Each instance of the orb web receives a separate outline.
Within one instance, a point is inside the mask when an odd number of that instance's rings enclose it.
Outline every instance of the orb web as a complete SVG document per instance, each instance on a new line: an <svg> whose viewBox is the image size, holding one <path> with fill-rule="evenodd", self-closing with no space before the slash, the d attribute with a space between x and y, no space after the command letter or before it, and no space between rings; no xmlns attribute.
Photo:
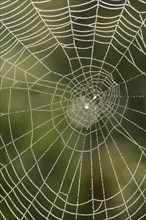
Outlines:
<svg viewBox="0 0 146 220"><path fill-rule="evenodd" d="M1 18L0 34L1 84L1 108L0 112L1 124L0 146L1 155L0 159L1 173L1 219L37 220L76 219L80 220L97 219L125 219L145 219L145 196L146 180L145 159L146 133L145 122L146 118L145 105L146 94L145 89L146 80L145 55L146 50L145 37L145 2L141 0L134 1L130 0L89 0L62 0L58 1L54 0L2 0L0 4Z"/></svg>

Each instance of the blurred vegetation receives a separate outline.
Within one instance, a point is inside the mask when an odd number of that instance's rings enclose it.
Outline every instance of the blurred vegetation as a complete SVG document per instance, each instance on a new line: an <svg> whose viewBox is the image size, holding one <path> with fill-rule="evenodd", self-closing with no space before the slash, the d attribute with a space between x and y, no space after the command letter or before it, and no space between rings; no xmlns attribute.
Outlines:
<svg viewBox="0 0 146 220"><path fill-rule="evenodd" d="M115 129L99 147L95 150L90 149L90 138L93 142L93 148L97 146L96 139L96 127L95 125L87 131L86 129L75 128L74 125L69 125L66 113L67 107L74 92L74 83L71 83L76 75L78 83L82 85L82 79L78 78L81 70L77 71L80 63L76 59L72 61L72 65L77 75L71 74L68 58L64 55L63 51L59 46L52 55L48 49L53 43L54 38L48 43L41 43L36 46L29 48L28 45L33 43L32 39L19 41L19 35L26 38L28 33L33 35L36 24L38 29L43 27L43 22L37 25L39 18L29 26L22 24L19 20L15 22L20 26L20 31L15 31L15 27L7 30L9 34L2 43L10 42L6 45L6 49L11 45L16 35L18 40L17 46L3 57L1 59L1 104L0 108L1 116L1 162L3 175L1 181L4 189L1 195L5 197L9 192L8 203L11 207L11 211L6 202L2 202L1 209L7 220L15 220L13 213L20 219L32 219L31 215L37 220L44 219L43 215L47 216L48 210L52 210L48 220L56 220L56 216L65 220L75 219L74 215L68 212L76 213L77 205L77 201L83 204L78 207L78 212L86 214L88 216L78 216L77 219L82 220L91 219L92 207L98 210L99 214L95 219L101 220L106 218L104 210L106 205L102 201L105 195L109 218L118 215L113 219L127 219L126 206L128 209L132 220L136 220L145 213L144 206L140 207L143 202L142 192L144 192L145 184L143 180L145 173L145 158L142 156L140 148L134 142L130 141ZM144 112L145 108L144 98L137 97L138 96L145 96L145 76L141 76L129 81L128 80L141 74L135 66L136 65L143 71L146 71L145 61L142 53L135 52L135 48L131 44L131 51L135 64L128 62L126 58L123 58L118 65L118 70L113 72L113 77L116 82L121 84L120 88L123 96L126 96L125 87L127 87L129 97L136 97L134 98L129 98L128 107L124 115L139 126L144 128L144 114L139 114L136 112L128 110L128 108L134 109ZM139 145L146 146L146 142L144 133L127 121L123 119L122 125ZM102 61L107 49L107 44L96 43L94 51L94 58L99 61L95 63L99 69L102 65ZM106 63L116 66L121 56L111 47L106 58ZM45 4L37 4L40 9L52 9L66 6L66 1L52 1ZM93 180L94 196L95 200L91 203L92 196L91 179L91 150L93 159ZM107 16L112 16L119 12L99 8L99 14ZM91 57L91 50L78 50L79 56L86 57ZM31 5L22 13L20 12L14 19L23 19L24 14L30 11ZM20 1L4 10L5 13L10 10L13 15L13 9L20 5ZM95 14L95 9L81 14L81 16L89 16ZM88 37L86 37L87 42L83 43L76 42L76 47L85 47L88 43ZM130 1L133 6L139 10L143 10L138 1L133 3ZM102 68L109 72L112 72L111 66L104 64ZM90 60L81 59L83 66L89 66ZM75 57L75 49L68 51L69 57ZM101 169L100 165L102 166L103 178L105 192L104 196L101 174ZM79 201L78 198L78 185L81 184ZM25 207L29 207L25 217L21 218L25 212ZM113 41L114 46L120 50L118 43ZM72 1L71 4L81 3L79 0ZM5 17L4 23L13 21ZM86 147L86 153L81 149L84 144ZM73 29L78 29L79 25L76 23ZM121 40L119 36L115 32L115 38ZM111 159L116 170L112 170ZM69 210L61 217L64 209ZM139 13L131 11L135 17ZM126 135L125 131L118 127L119 130ZM21 35L21 30L27 34ZM43 33L41 38L45 37L46 33ZM80 167L82 163L82 170L80 175ZM31 200L35 204L30 206ZM81 22L86 23L86 19ZM90 68L85 68L88 72ZM65 206L65 201L69 202ZM80 19L76 22L81 23ZM28 5L29 1L24 4ZM69 169L66 173L67 166ZM65 39L61 39L65 43ZM120 72L121 76L117 73ZM69 187L73 184L72 188Z"/></svg>

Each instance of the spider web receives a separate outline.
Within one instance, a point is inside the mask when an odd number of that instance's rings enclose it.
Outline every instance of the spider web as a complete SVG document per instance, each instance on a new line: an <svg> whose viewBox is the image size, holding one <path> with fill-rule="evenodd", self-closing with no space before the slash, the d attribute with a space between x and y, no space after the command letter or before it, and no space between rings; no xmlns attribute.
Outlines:
<svg viewBox="0 0 146 220"><path fill-rule="evenodd" d="M80 219L144 219L145 213L145 159L146 133L145 122L146 118L145 107L145 88L146 82L145 67L145 4L143 0L134 1L130 0L57 0L1 0L0 4L1 16L1 99L1 139L1 219L37 220L46 219Z"/></svg>

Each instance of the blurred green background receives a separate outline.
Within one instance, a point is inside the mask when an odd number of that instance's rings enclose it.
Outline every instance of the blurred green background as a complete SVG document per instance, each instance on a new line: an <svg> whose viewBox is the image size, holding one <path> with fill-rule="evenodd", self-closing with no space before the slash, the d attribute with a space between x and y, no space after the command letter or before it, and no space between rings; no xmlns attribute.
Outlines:
<svg viewBox="0 0 146 220"><path fill-rule="evenodd" d="M72 8L72 17L73 23L60 29L72 35L68 37L64 37L65 32L59 33L61 24L70 21L68 14L67 1L37 1L33 6L32 1L12 1L5 3L1 0L1 7L2 21L1 28L2 32L1 39L1 118L1 169L2 197L1 210L6 219L10 220L17 219L33 219L40 220L47 219L52 220L59 219L70 220L75 218L80 220L101 219L129 219L136 220L145 214L144 203L144 190L146 186L144 181L145 171L145 160L144 149L146 145L145 134L145 92L146 78L144 73L146 69L144 53L136 48L134 36L136 36L142 47L145 39L145 32L142 27L143 40L140 40L138 28L142 25L143 13L143 4L138 1L130 1L132 8L127 5L118 24L120 29L109 28L104 17L109 17L110 22L113 16L118 16L122 9L105 9L106 2L101 0L97 18L98 23L96 33L95 44L93 44L93 36L86 36L87 24L95 23L96 1L70 1L70 6L90 2L87 4ZM102 83L105 78L102 73L109 73L120 88L120 106L116 111L121 115L115 114L116 119L123 125L118 125L111 116L115 130L109 120L103 129L99 128L99 122L88 129L75 127L66 114L67 108L73 96L79 93L75 85L84 86L83 71L88 80L96 79L96 71ZM72 39L78 31L80 32L82 41L76 39L73 48L69 48L66 44L72 44ZM100 23L105 27L107 38L102 37ZM53 21L60 12L60 21ZM92 45L94 49L93 54L91 49L83 49ZM134 62L128 62L127 57L131 61L130 52ZM125 41L118 33L129 40ZM133 28L133 33L126 28ZM101 144L97 147L97 139ZM132 25L125 21L124 16ZM91 53L94 59L91 63ZM52 29L57 25L58 29ZM132 35L126 35L124 31ZM108 128L111 133L108 136ZM34 6L38 8L37 12ZM115 48L122 53L117 52Z"/></svg>

